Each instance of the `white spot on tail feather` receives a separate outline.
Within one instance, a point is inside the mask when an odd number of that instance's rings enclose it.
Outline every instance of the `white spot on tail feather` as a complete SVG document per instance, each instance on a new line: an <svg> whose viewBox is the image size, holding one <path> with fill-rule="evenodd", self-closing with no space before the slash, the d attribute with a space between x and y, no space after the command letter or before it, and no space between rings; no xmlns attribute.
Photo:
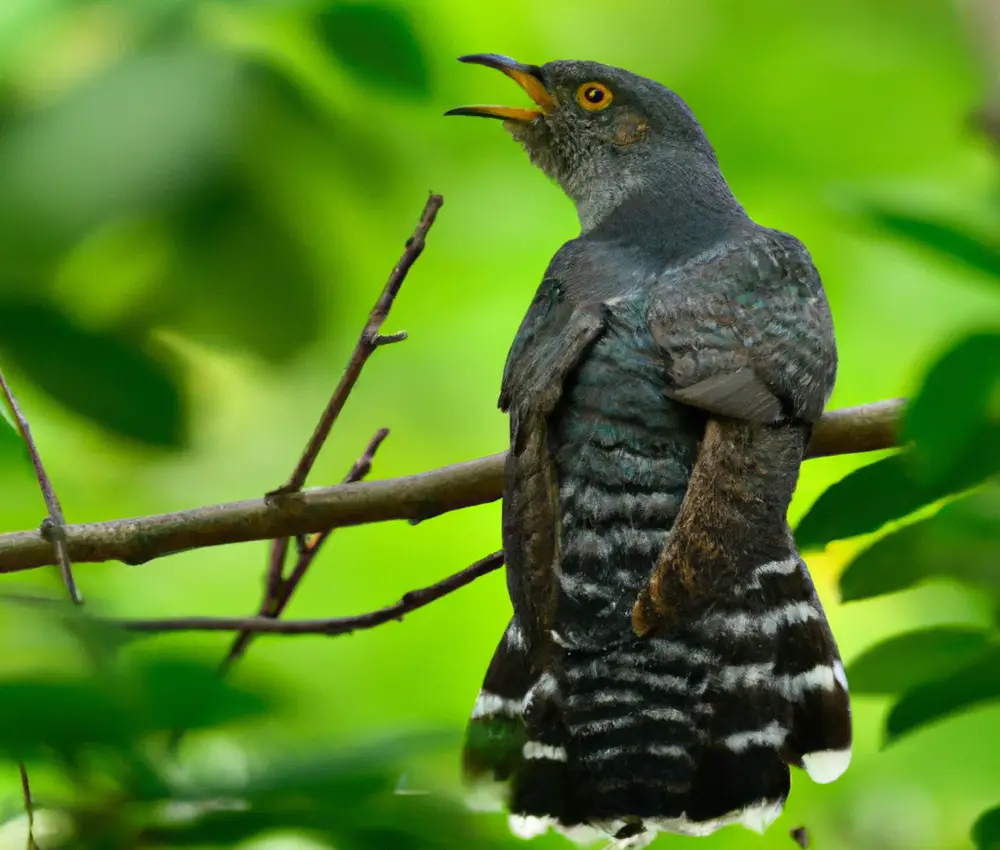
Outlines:
<svg viewBox="0 0 1000 850"><path fill-rule="evenodd" d="M524 744L522 752L523 756L526 760L545 760L566 762L568 757L566 750L560 746L552 746L533 741L529 741Z"/></svg>
<svg viewBox="0 0 1000 850"><path fill-rule="evenodd" d="M510 718L520 718L523 713L523 706L522 701L502 697L484 690L480 692L471 714L471 719L475 720L483 717L499 715Z"/></svg>
<svg viewBox="0 0 1000 850"><path fill-rule="evenodd" d="M837 674L833 666L822 664L802 673L784 676L777 678L777 686L780 693L787 699L794 701L799 700L806 691L818 689L833 691L837 682Z"/></svg>
<svg viewBox="0 0 1000 850"><path fill-rule="evenodd" d="M732 734L723 739L722 744L733 752L739 753L753 746L769 746L776 747L781 746L789 732L776 721L772 722L762 729L744 731Z"/></svg>
<svg viewBox="0 0 1000 850"><path fill-rule="evenodd" d="M743 636L744 635L762 634L768 636L773 636L786 626L802 623L821 617L820 613L809 601L793 601L764 612L735 612L711 614L703 618L699 624L701 631L711 634L719 633Z"/></svg>
<svg viewBox="0 0 1000 850"><path fill-rule="evenodd" d="M841 661L838 660L834 662L833 667L834 675L836 680L846 692L849 690L848 683L845 670Z"/></svg>
<svg viewBox="0 0 1000 850"><path fill-rule="evenodd" d="M804 768L812 780L820 784L824 784L832 782L839 778L847 769L851 760L851 748L839 750L828 750L815 752L804 755L802 759Z"/></svg>
<svg viewBox="0 0 1000 850"><path fill-rule="evenodd" d="M754 569L752 574L754 579L758 579L762 576L777 574L778 575L790 575L796 572L799 568L799 563L798 558L793 557L781 560L768 562Z"/></svg>

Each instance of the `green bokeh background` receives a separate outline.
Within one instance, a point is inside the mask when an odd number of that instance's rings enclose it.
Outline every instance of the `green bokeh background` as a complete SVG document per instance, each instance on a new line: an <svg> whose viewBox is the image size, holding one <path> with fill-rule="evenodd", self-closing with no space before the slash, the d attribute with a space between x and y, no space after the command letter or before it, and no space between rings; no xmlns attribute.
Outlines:
<svg viewBox="0 0 1000 850"><path fill-rule="evenodd" d="M258 496L287 478L431 189L446 203L385 327L409 331L409 341L375 354L310 479L312 485L337 483L378 426L392 429L374 464L377 478L409 474L503 449L507 425L495 404L506 351L550 255L578 230L573 208L494 122L442 118L449 107L476 102L522 103L523 95L502 76L454 62L461 53L501 52L528 62L584 57L626 67L676 88L700 117L737 195L758 222L793 232L808 245L827 285L841 350L835 408L909 394L938 353L966 331L1000 319L987 279L896 242L868 225L862 210L874 203L930 211L995 229L997 222L997 153L968 121L987 90L968 21L946 0L846 0L833 4L772 0L417 2L351 3L7 0L0 6L0 309L0 360L20 397L70 523L113 519ZM343 638L270 638L257 641L235 675L267 680L288 702L259 727L270 747L337 745L394 730L428 726L461 729L510 611L501 574L494 574L397 624ZM821 850L942 850L967 847L970 822L996 799L1000 773L1000 708L972 712L880 751L885 700L855 700L856 760L843 780L820 788L798 772L785 814L764 838L733 828L706 839L661 838L656 846L790 848L788 829L806 823ZM379 607L499 547L499 505L488 505L410 527L402 522L336 532L287 612L290 617L337 616ZM260 543L187 553L135 568L115 563L78 567L78 582L95 609L122 616L246 615L259 604L267 545ZM858 544L851 541L808 558L846 660L882 638L924 623L989 622L993 613L975 595L945 583L841 608L835 578ZM36 527L45 512L34 482L18 451L1 455L0 524L5 531ZM791 513L796 520L826 486L869 457L808 462ZM179 388L176 398L151 379L120 380L130 355L91 356L92 340L106 335L168 369L156 379ZM229 641L216 637L166 637L149 644L223 655ZM457 752L426 769L436 786L458 792ZM7 576L3 589L58 588L57 575ZM108 394L127 410L116 431L98 414ZM12 810L19 802L14 768L0 783ZM28 664L9 639L0 668Z"/></svg>

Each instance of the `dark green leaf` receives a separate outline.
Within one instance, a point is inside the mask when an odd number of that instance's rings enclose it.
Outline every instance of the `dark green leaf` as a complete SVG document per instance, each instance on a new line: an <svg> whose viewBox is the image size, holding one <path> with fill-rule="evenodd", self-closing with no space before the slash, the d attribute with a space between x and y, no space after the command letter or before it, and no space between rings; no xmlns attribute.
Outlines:
<svg viewBox="0 0 1000 850"><path fill-rule="evenodd" d="M138 663L130 675L135 680L130 686L137 695L136 711L146 731L167 731L203 729L259 715L267 711L274 704L259 692L238 686L219 676L217 665L186 659L155 658Z"/></svg>
<svg viewBox="0 0 1000 850"><path fill-rule="evenodd" d="M854 471L826 490L812 506L796 528L795 537L801 549L821 548L831 541L874 532L888 522L902 518L915 511L949 496L974 487L1000 471L1000 424L986 423L963 445L961 453L944 477L933 482L922 481L915 476L914 463L908 451L899 452Z"/></svg>
<svg viewBox="0 0 1000 850"><path fill-rule="evenodd" d="M887 719L887 743L891 743L908 733L961 711L1000 699L1000 649L994 648L985 654L977 661L946 676L921 685L905 693L893 707Z"/></svg>
<svg viewBox="0 0 1000 850"><path fill-rule="evenodd" d="M322 314L317 276L311 268L305 247L294 238L283 221L236 179L217 182L175 221L177 256L174 272L157 293L156 320L211 343L238 346L276 362L285 361L315 340L321 330Z"/></svg>
<svg viewBox="0 0 1000 850"><path fill-rule="evenodd" d="M14 760L29 760L54 753L66 762L76 762L83 751L97 745L126 750L134 738L134 725L130 716L100 680L76 680L46 681L30 679L0 681L0 753Z"/></svg>
<svg viewBox="0 0 1000 850"><path fill-rule="evenodd" d="M1000 806L980 814L972 829L972 837L977 850L1000 850Z"/></svg>
<svg viewBox="0 0 1000 850"><path fill-rule="evenodd" d="M960 462L967 443L989 419L1000 382L1000 332L971 335L954 346L932 366L919 393L908 406L904 417L902 435L904 442L915 441L915 449L912 458L921 477L931 482L947 477L956 463Z"/></svg>
<svg viewBox="0 0 1000 850"><path fill-rule="evenodd" d="M963 626L943 626L918 630L894 636L869 648L850 665L847 671L851 694L892 694L904 692L924 683L943 676L983 655L989 645L991 634L986 630Z"/></svg>
<svg viewBox="0 0 1000 850"><path fill-rule="evenodd" d="M945 505L932 517L912 523L883 537L856 556L843 573L840 580L842 599L848 602L906 589L928 578L947 577L981 586L1000 588L1000 487L990 486Z"/></svg>
<svg viewBox="0 0 1000 850"><path fill-rule="evenodd" d="M338 4L330 5L318 14L316 20L317 35L324 45L352 72L364 82L408 95L425 96L429 89L429 76L426 58L408 16L402 8L372 4Z"/></svg>
<svg viewBox="0 0 1000 850"><path fill-rule="evenodd" d="M174 369L149 354L135 341L120 336L81 327L53 304L6 299L0 302L0 351L32 381L62 404L116 434L154 446L176 447L185 444L185 415Z"/></svg>
<svg viewBox="0 0 1000 850"><path fill-rule="evenodd" d="M873 207L867 210L867 217L879 226L912 243L928 248L949 259L995 278L1000 278L1000 245L988 243L947 223L883 208Z"/></svg>

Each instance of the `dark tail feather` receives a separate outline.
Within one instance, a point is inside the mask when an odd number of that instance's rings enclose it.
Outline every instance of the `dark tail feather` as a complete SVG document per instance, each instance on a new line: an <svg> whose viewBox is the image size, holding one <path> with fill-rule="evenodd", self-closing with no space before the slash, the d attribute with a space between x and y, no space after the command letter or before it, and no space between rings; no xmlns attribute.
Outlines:
<svg viewBox="0 0 1000 850"><path fill-rule="evenodd" d="M629 642L605 653L559 650L542 671L535 668L516 621L512 621L492 661L469 726L464 762L469 777L489 777L505 783L513 827L523 836L536 835L551 826L582 842L609 835L623 847L643 847L660 831L703 836L732 823L763 831L780 813L789 789L789 763L804 768L816 782L831 782L847 768L850 756L850 711L843 666L805 566L795 554L784 560L764 564L687 628Z"/></svg>

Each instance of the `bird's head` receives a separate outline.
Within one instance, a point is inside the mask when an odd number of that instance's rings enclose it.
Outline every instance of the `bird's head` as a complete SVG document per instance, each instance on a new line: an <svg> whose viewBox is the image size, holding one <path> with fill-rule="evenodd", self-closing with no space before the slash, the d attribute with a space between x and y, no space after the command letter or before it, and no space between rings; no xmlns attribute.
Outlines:
<svg viewBox="0 0 1000 850"><path fill-rule="evenodd" d="M525 147L532 161L560 185L577 204L584 227L629 196L666 180L686 178L684 173L707 168L716 174L718 168L714 152L692 112L678 95L656 82L618 68L588 61L553 61L541 66L524 65L502 55L480 54L462 57L460 61L492 67L511 77L535 102L532 108L503 106L468 106L450 110L446 115L466 115L501 119L508 130Z"/></svg>

